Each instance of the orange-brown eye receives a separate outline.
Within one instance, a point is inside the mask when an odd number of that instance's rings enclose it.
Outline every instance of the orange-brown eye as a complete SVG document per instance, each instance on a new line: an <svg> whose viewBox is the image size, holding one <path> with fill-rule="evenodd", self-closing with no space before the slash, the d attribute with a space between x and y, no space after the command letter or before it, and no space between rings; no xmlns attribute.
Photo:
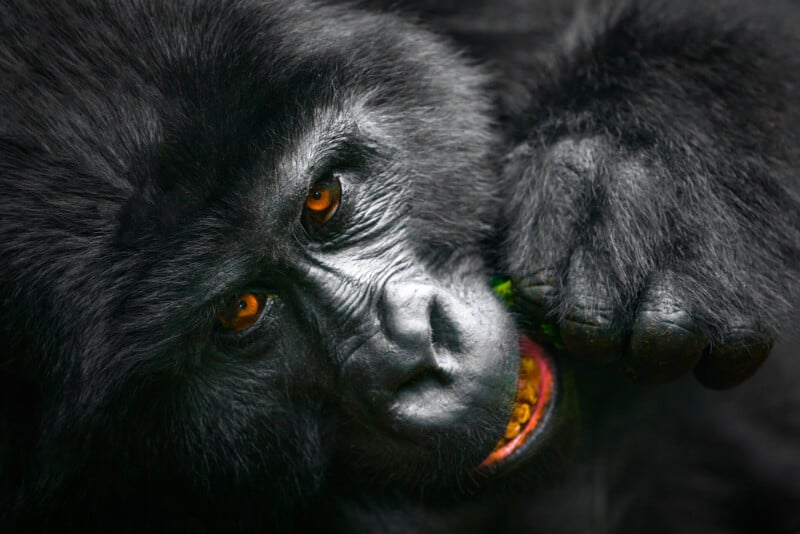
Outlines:
<svg viewBox="0 0 800 534"><path fill-rule="evenodd" d="M220 324L225 328L236 332L240 332L254 325L261 315L264 309L268 296L247 292L234 299L228 307L219 317Z"/></svg>
<svg viewBox="0 0 800 534"><path fill-rule="evenodd" d="M313 224L318 225L324 224L330 220L336 212L339 206L341 198L341 185L339 179L335 176L330 177L332 178L316 183L310 190L305 201L305 212L308 218Z"/></svg>

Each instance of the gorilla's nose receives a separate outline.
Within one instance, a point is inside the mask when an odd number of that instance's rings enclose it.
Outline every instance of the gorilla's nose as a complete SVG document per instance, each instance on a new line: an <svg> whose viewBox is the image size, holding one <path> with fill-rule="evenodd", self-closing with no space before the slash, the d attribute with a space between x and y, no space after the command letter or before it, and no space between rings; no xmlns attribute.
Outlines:
<svg viewBox="0 0 800 534"><path fill-rule="evenodd" d="M471 289L461 291L423 279L389 281L381 290L374 310L377 330L344 361L342 391L345 404L377 425L414 438L424 435L437 435L473 421L484 421L499 413L507 417L509 399L513 398L516 384L516 332L509 318L488 288L476 281Z"/></svg>
<svg viewBox="0 0 800 534"><path fill-rule="evenodd" d="M456 394L455 377L459 375L464 347L468 342L463 330L470 327L468 318L458 310L466 306L447 290L426 281L407 280L391 282L384 287L377 305L377 315L381 331L349 358L346 365L350 394L354 394L361 408L393 426L436 426L450 423L447 409Z"/></svg>
<svg viewBox="0 0 800 534"><path fill-rule="evenodd" d="M401 281L388 283L384 288L377 310L381 328L382 340L375 345L383 344L384 348L373 354L371 364L374 374L375 386L383 389L380 395L394 403L399 397L430 395L450 384L454 361L453 356L460 348L459 325L449 312L447 298L443 291L431 283L416 281Z"/></svg>
<svg viewBox="0 0 800 534"><path fill-rule="evenodd" d="M435 368L445 364L449 353L461 351L461 337L458 321L453 309L457 305L446 292L430 282L406 281L404 282L391 282L385 286L379 306L380 319L384 335L397 348L409 356L397 362L397 371L402 375L410 373L415 374L427 367Z"/></svg>

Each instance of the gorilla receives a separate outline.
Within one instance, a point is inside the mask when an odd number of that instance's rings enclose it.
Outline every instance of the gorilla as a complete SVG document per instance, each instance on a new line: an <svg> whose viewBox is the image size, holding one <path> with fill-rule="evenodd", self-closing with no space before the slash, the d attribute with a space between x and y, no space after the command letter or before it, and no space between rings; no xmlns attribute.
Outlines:
<svg viewBox="0 0 800 534"><path fill-rule="evenodd" d="M787 1L714 3L607 0L473 2L289 0L84 0L73 2L0 1L0 528L6 532L89 530L427 532L788 532L800 529L800 393L794 317L800 264L800 5Z"/></svg>

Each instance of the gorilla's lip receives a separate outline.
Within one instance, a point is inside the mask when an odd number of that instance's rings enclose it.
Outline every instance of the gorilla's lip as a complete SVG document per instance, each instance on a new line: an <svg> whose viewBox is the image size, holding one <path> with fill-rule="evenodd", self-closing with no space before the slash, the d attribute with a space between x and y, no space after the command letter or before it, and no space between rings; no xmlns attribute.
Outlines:
<svg viewBox="0 0 800 534"><path fill-rule="evenodd" d="M522 457L547 424L554 405L556 391L554 366L543 348L526 336L522 335L519 340L520 356L520 370L517 397L506 431L506 435L499 441L495 448L479 466L479 469L488 469L495 470L508 464L514 464ZM531 398L531 389L535 394Z"/></svg>

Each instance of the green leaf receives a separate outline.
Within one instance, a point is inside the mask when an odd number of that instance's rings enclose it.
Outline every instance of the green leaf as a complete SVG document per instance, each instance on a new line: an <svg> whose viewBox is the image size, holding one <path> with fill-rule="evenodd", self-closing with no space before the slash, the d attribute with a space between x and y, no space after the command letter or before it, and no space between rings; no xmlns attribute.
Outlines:
<svg viewBox="0 0 800 534"><path fill-rule="evenodd" d="M491 281L492 288L499 299L508 307L513 307L514 303L513 296L512 283L510 279L499 277L494 277Z"/></svg>

